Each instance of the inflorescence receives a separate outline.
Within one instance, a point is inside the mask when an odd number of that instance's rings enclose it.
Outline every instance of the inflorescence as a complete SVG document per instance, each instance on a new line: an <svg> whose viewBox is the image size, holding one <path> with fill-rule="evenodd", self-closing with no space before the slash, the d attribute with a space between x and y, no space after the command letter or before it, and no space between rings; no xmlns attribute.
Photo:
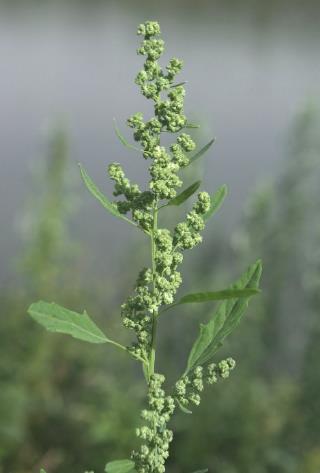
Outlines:
<svg viewBox="0 0 320 473"><path fill-rule="evenodd" d="M146 160L150 160L149 171L151 179L147 190L141 191L137 184L131 184L119 163L112 163L108 169L109 176L115 183L114 196L123 198L114 202L121 214L130 214L134 223L152 238L152 268L145 268L140 271L133 293L121 307L123 325L135 332L137 340L128 349L136 357L148 364L152 356L153 342L153 330L161 306L173 303L175 294L182 282L181 274L177 269L183 259L183 251L192 248L203 240L200 232L205 228L204 217L210 208L210 195L206 192L200 192L195 203L183 222L178 223L172 233L167 229L158 228L157 218L159 207L177 195L177 190L183 185L178 173L190 163L189 153L195 150L196 146L190 135L184 132L189 127L184 111L185 90L182 84L175 84L175 78L182 68L182 60L172 58L164 70L159 66L158 60L164 51L164 41L157 37L161 34L158 22L148 21L138 27L138 34L144 37L137 53L146 57L143 68L137 75L135 81L144 96L154 102L154 116L145 122L142 113L136 113L127 120L128 126L132 128L134 140L140 145L142 154ZM236 363L230 358L215 365L197 366L189 376L184 376L176 383L171 396L167 396L162 387L165 380L164 376L154 373L153 366L147 374L149 389L149 410L142 410L142 417L147 424L137 429L136 434L142 442L140 450L132 452L132 458L135 462L137 473L163 473L170 443L172 439L172 433L166 426L177 405L185 408L191 403L198 405L205 381L211 385L221 378L226 378ZM165 132L176 134L175 142L167 150L160 142L161 134Z"/></svg>
<svg viewBox="0 0 320 473"><path fill-rule="evenodd" d="M151 178L148 190L142 192L137 184L131 184L118 163L112 163L107 171L115 184L114 196L124 196L124 200L116 201L119 212L123 214L131 213L133 221L147 233L154 231L155 255L155 268L144 268L139 275L134 292L122 306L123 325L135 331L138 341L131 346L131 352L141 359L148 359L150 350L152 315L156 313L161 305L172 303L176 292L182 282L180 273L176 270L183 259L182 250L190 249L202 241L200 233L205 225L202 217L210 209L210 195L205 192L200 192L192 210L187 215L185 221L177 224L172 234L169 230L155 228L155 211L160 201L173 199L177 194L177 189L183 184L178 174L179 170L189 164L188 153L194 150L196 145L190 136L183 132L178 135L169 152L160 143L161 132L178 132L187 126L187 120L183 112L183 106L185 91L183 86L174 87L175 76L181 69L183 62L177 59L171 59L165 73L157 62L164 49L163 40L153 38L161 33L157 22L148 22L138 27L138 34L144 35L145 38L137 53L147 56L143 70L137 74L136 83L140 85L142 94L154 102L154 117L145 122L140 112L128 119L128 125L134 129L134 139L141 145L143 156L151 161L149 168ZM169 90L166 101L161 97L161 93Z"/></svg>

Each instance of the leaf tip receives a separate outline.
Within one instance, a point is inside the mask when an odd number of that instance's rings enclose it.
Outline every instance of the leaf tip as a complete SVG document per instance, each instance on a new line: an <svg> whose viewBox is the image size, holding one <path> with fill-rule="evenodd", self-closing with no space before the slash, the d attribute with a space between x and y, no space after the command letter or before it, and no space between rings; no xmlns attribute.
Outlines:
<svg viewBox="0 0 320 473"><path fill-rule="evenodd" d="M226 194L228 193L228 186L225 184L224 183L221 187L222 191Z"/></svg>

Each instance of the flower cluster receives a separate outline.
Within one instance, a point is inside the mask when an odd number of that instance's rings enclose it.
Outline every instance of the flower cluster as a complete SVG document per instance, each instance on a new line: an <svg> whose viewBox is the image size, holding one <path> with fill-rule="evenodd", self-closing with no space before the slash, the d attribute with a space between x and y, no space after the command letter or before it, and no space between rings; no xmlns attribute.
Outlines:
<svg viewBox="0 0 320 473"><path fill-rule="evenodd" d="M148 393L149 406L149 410L143 410L141 416L148 424L137 429L136 434L143 442L138 452L133 451L132 457L135 462L138 473L164 473L165 469L165 462L169 455L169 445L172 440L173 435L171 430L167 429L166 425L170 419L175 409L175 403L173 397L165 395L165 391L161 388L165 379L163 375L157 374L152 374L149 384L149 395Z"/></svg>
<svg viewBox="0 0 320 473"><path fill-rule="evenodd" d="M189 376L184 376L176 382L175 387L174 397L181 406L186 407L191 403L199 406L201 399L200 395L204 388L204 381L208 384L213 384L217 382L219 378L225 379L229 377L230 371L234 369L235 365L235 361L231 358L227 358L226 360L222 360L217 364L212 363L204 368L202 366L198 366L193 370Z"/></svg>
<svg viewBox="0 0 320 473"><path fill-rule="evenodd" d="M193 206L192 210L188 213L185 221L180 223L176 226L174 230L174 234L173 243L175 247L183 250L192 248L198 244L202 242L202 237L199 232L204 229L205 225L203 217L210 208L210 195L206 192L199 192L197 202Z"/></svg>
<svg viewBox="0 0 320 473"><path fill-rule="evenodd" d="M173 240L169 230L165 229L158 229L155 233L155 244L156 248L155 257L155 279L154 277L155 293L159 306L163 304L170 304L173 302L174 296L182 281L180 273L176 270L178 265L182 262L182 256L180 253L173 251Z"/></svg>
<svg viewBox="0 0 320 473"><path fill-rule="evenodd" d="M118 209L121 214L125 214L131 211L133 221L137 223L143 230L149 231L152 226L152 216L150 212L153 201L153 194L149 191L141 192L137 184L131 184L129 180L125 175L120 164L116 163L109 164L108 172L110 177L115 183L114 196L124 196L126 200L122 201L117 201L116 204Z"/></svg>
<svg viewBox="0 0 320 473"><path fill-rule="evenodd" d="M152 320L151 315L153 311L157 306L155 297L150 286L153 278L151 269L144 268L139 274L136 284L134 295L130 296L127 300L121 307L121 313L123 320L123 325L127 328L134 330L137 338L137 342L133 343L129 349L132 354L138 358L145 360L147 360L149 355L151 338L152 324Z"/></svg>
<svg viewBox="0 0 320 473"><path fill-rule="evenodd" d="M178 265L183 261L183 255L179 252L174 250L172 237L169 230L165 229L156 229L154 233L155 253L154 257L155 267L154 275L150 268L144 268L139 274L134 292L121 307L121 311L124 326L135 331L137 338L137 342L130 347L130 352L140 358L147 359L149 354L151 337L152 314L157 313L160 305L171 304L178 289L182 282L181 274L177 270Z"/></svg>

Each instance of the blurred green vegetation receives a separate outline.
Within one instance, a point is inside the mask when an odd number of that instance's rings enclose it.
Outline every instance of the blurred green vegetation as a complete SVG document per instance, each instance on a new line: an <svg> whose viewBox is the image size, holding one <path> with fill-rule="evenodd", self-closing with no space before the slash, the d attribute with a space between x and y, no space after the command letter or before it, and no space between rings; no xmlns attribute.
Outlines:
<svg viewBox="0 0 320 473"><path fill-rule="evenodd" d="M320 113L308 106L297 118L290 132L282 174L276 182L265 183L254 192L236 231L231 235L225 235L212 224L212 238L207 231L205 253L198 252L187 264L187 284L221 287L237 273L238 269L252 260L252 254L264 260L263 294L252 306L247 317L224 351L238 359L238 368L228 382L206 391L201 407L191 415L179 414L175 421L176 437L168 470L177 473L208 466L212 473L320 473L320 372L318 366L320 359L320 228L318 214L320 199ZM132 448L133 433L144 398L143 378L136 364L109 349L93 347L62 336L48 334L26 317L26 307L37 298L53 300L77 310L88 306L100 324L125 339L118 318L118 307L131 285L145 248L128 248L119 270L121 285L99 280L92 271L90 257L70 230L72 217L76 211L74 192L70 187L67 135L62 129L56 129L49 140L48 153L39 172L30 209L25 215L29 230L19 265L19 277L13 285L0 293L1 307L0 330L1 344L0 367L0 472L24 473L38 470L41 464L51 473L89 470L102 471L106 460L125 457ZM161 356L159 361L167 372L169 380L184 363L185 355L202 318L185 309L183 313L172 314L161 327ZM107 304L108 318L103 315Z"/></svg>

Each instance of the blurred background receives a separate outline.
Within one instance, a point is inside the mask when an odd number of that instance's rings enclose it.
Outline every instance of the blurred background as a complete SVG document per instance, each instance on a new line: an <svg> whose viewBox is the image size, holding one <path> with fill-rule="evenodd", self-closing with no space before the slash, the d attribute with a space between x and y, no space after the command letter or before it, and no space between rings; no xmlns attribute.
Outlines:
<svg viewBox="0 0 320 473"><path fill-rule="evenodd" d="M132 138L124 120L137 111L148 112L151 104L139 94L133 80L143 61L136 54L136 25L150 18L159 20L167 46L163 62L174 55L186 61L181 80L187 79L186 113L190 121L202 124L193 134L201 148L213 135L218 139L207 155L184 178L192 183L196 173L203 182L203 188L211 193L224 183L230 188L224 207L207 226L203 244L184 259L185 292L224 287L259 256L264 261L263 294L253 302L243 323L219 355L232 355L239 363L230 380L206 391L201 407L190 416L180 413L173 422L176 434L167 471L185 473L208 466L211 473L320 473L320 222L319 218L320 198L320 3L316 0L241 0L155 1L63 0L1 0L0 5L0 140L1 144L0 203L0 473L30 473L46 466L48 473L91 470L102 471L106 461L127 456L135 442L133 433L146 398L143 377L137 364L108 347L93 347L63 336L48 334L27 318L26 307L37 299L51 300L79 311L85 308L103 329L125 344L131 340L120 324L119 306L130 292L137 273L149 256L144 236L104 211L85 190L78 175L77 162L82 162L98 185L111 196L112 188L105 170L110 161L121 162L130 178L142 184L146 182L145 161L117 141L111 120L115 117L123 135ZM200 321L205 321L213 310L210 304L196 311L184 309L164 318L160 328L158 370L166 372L169 384L180 374ZM185 214L187 206L162 217L162 225L171 225Z"/></svg>

